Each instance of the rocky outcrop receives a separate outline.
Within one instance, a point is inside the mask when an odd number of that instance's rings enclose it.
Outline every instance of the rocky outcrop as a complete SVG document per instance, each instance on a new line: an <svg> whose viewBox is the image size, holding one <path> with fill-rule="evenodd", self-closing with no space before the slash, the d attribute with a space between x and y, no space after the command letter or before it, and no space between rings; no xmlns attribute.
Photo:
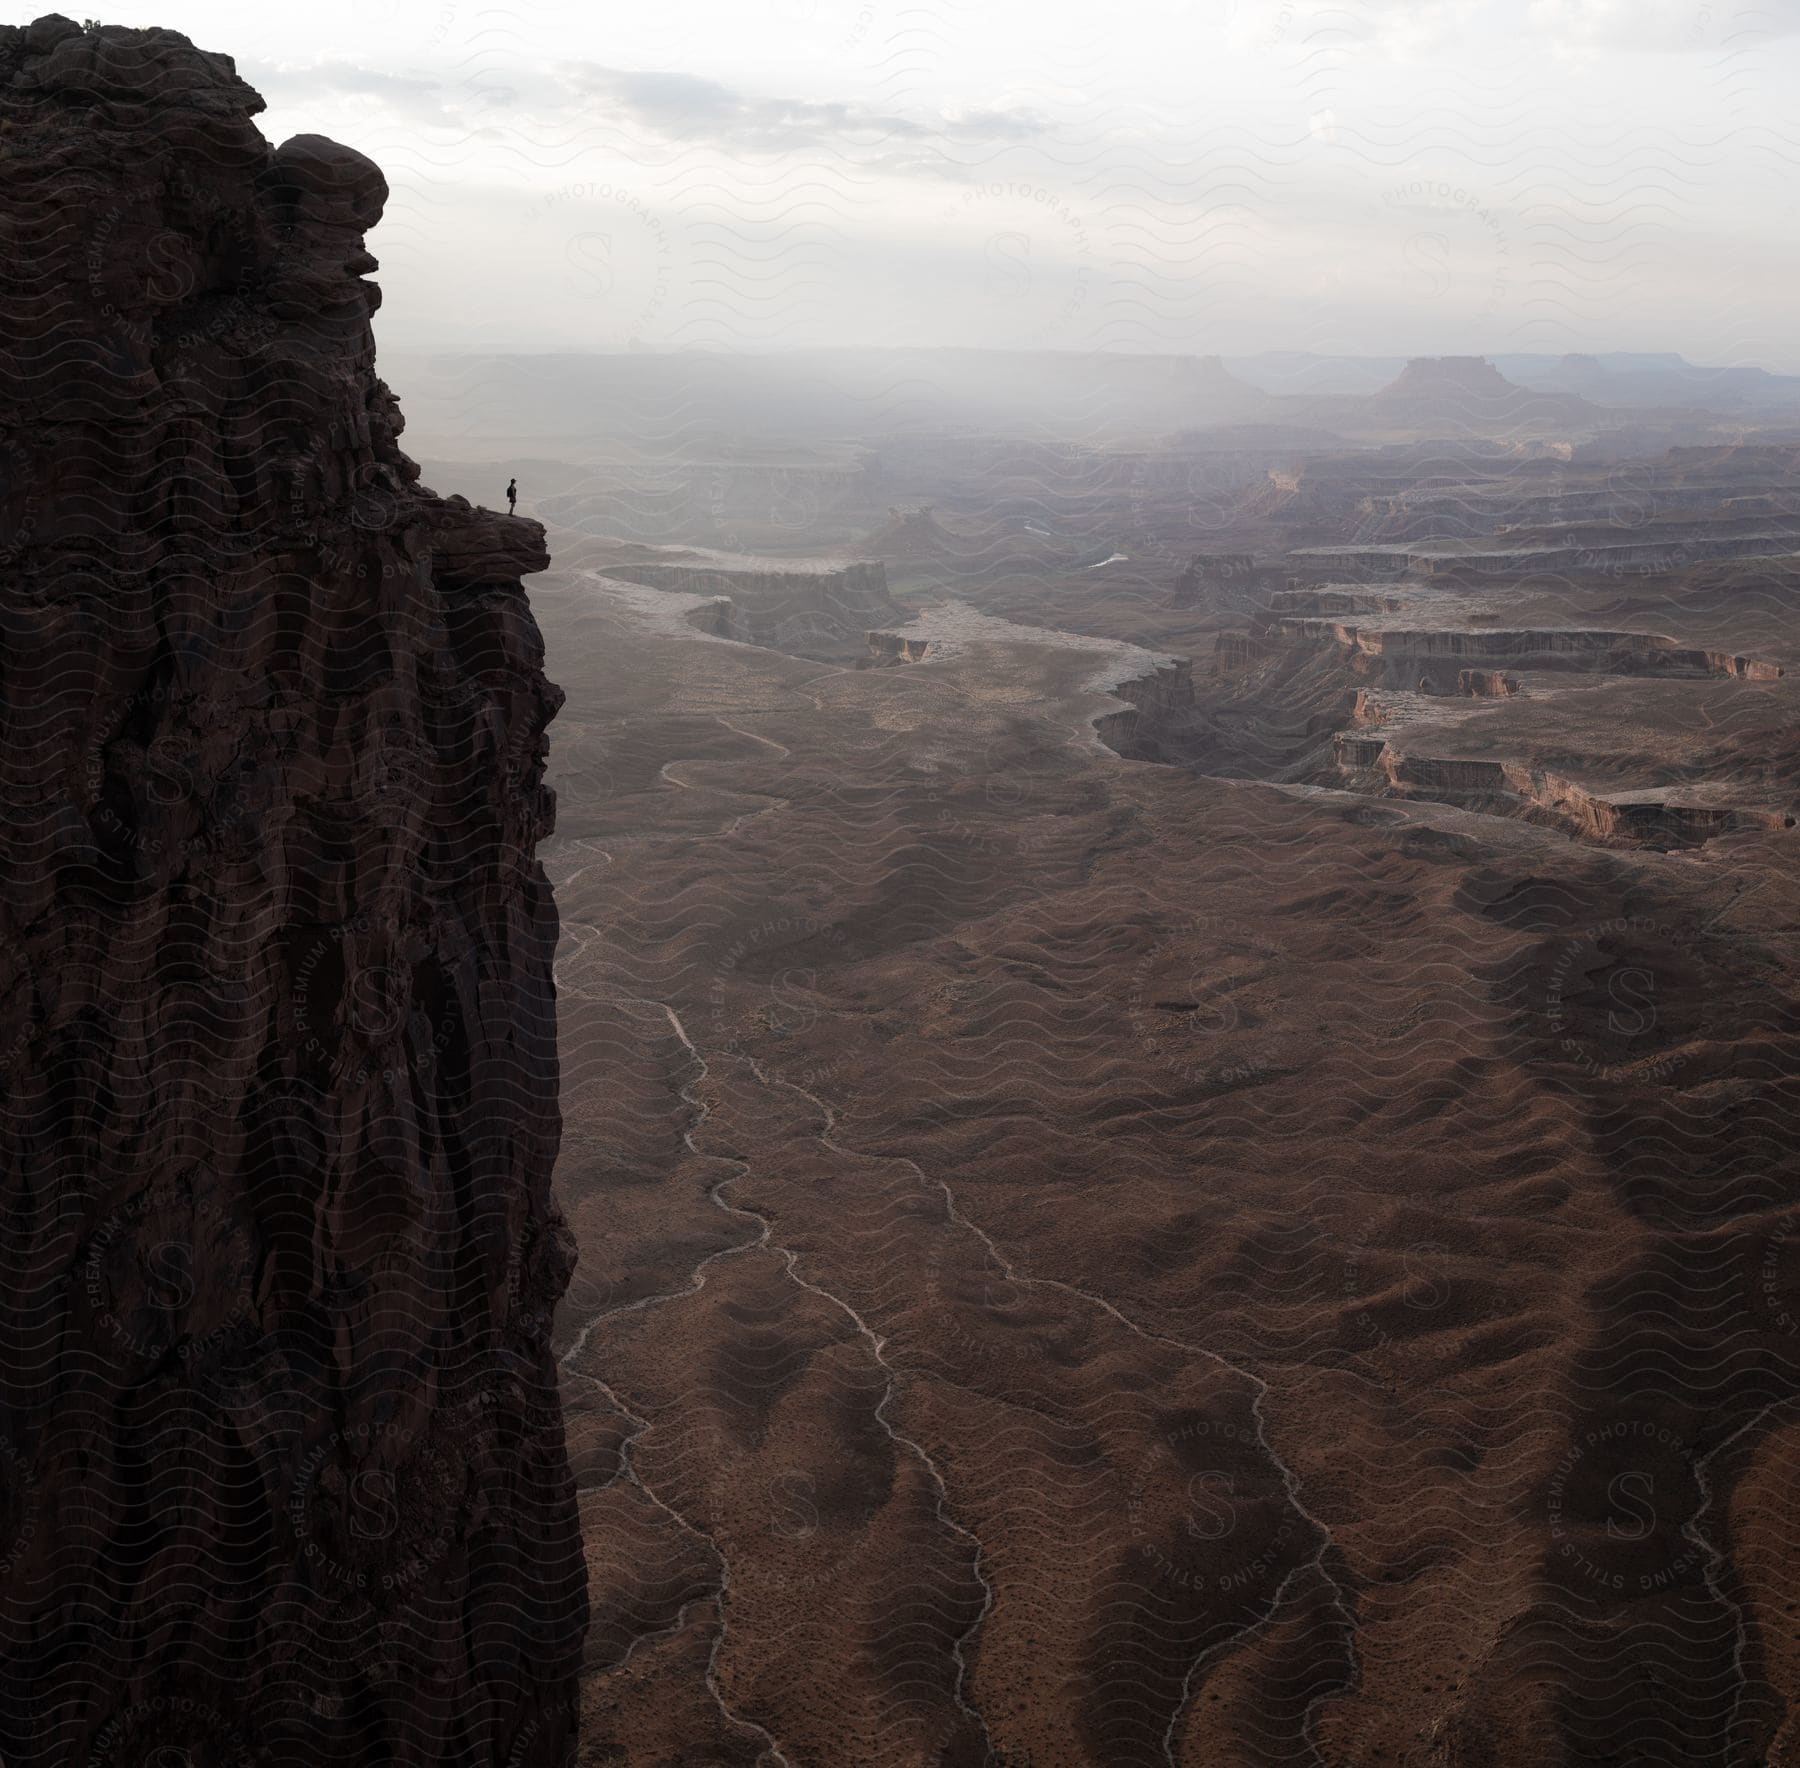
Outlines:
<svg viewBox="0 0 1800 1768"><path fill-rule="evenodd" d="M1506 698L1518 692L1519 682L1501 671L1488 669L1466 668L1459 670L1457 676L1457 692L1465 697L1480 698Z"/></svg>
<svg viewBox="0 0 1800 1768"><path fill-rule="evenodd" d="M1771 682L1783 679L1786 670L1774 662L1726 652L1708 650L1702 653L1707 669L1711 672L1749 681Z"/></svg>
<svg viewBox="0 0 1800 1768"><path fill-rule="evenodd" d="M1167 605L1172 608L1204 608L1210 611L1246 611L1257 607L1292 583L1283 571L1260 566L1251 554L1195 554L1175 580Z"/></svg>
<svg viewBox="0 0 1800 1768"><path fill-rule="evenodd" d="M1354 407L1361 422L1407 429L1447 427L1450 434L1484 434L1567 429L1591 425L1601 416L1600 409L1577 395L1546 393L1515 385L1484 358L1469 356L1411 358L1395 381Z"/></svg>
<svg viewBox="0 0 1800 1768"><path fill-rule="evenodd" d="M766 561L697 555L693 558L666 562L624 561L608 565L610 575L652 587L715 598L701 625L712 634L824 661L855 660L862 653L871 623L903 618L903 610L889 596L884 566L872 561L820 564L810 561Z"/></svg>
<svg viewBox="0 0 1800 1768"><path fill-rule="evenodd" d="M1213 653L1213 667L1215 674L1226 677L1250 674L1266 664L1289 653L1294 647L1263 631L1227 631L1219 632L1215 639Z"/></svg>
<svg viewBox="0 0 1800 1768"><path fill-rule="evenodd" d="M1703 565L1793 554L1800 545L1800 497L1794 449L1786 446L1673 447L1654 454L1657 438L1609 428L1607 446L1552 447L1518 440L1503 448L1453 445L1316 456L1271 470L1253 502L1259 513L1294 525L1300 560L1348 572L1409 571L1420 577L1517 575L1538 570L1636 576Z"/></svg>
<svg viewBox="0 0 1800 1768"><path fill-rule="evenodd" d="M1381 737L1346 731L1334 739L1335 764L1346 773L1372 772L1380 777L1374 783L1388 795L1421 798L1499 814L1515 814L1559 827L1586 840L1667 849L1700 845L1718 835L1747 830L1782 831L1794 828L1796 818L1774 807L1672 802L1662 793L1601 794L1563 776L1519 763L1477 758L1426 756L1405 752Z"/></svg>
<svg viewBox="0 0 1800 1768"><path fill-rule="evenodd" d="M888 506L886 522L866 535L859 544L860 550L883 560L896 562L941 561L971 551L970 543L963 537L953 533L936 517L932 506L928 504L913 508Z"/></svg>
<svg viewBox="0 0 1800 1768"><path fill-rule="evenodd" d="M229 61L164 30L95 29L56 16L0 30L0 297L9 318L0 367L0 1193L8 1220L0 1327L0 1756L10 1763L560 1764L570 1756L586 1587L548 1333L573 1252L550 1188L559 1130L552 957L557 915L534 848L551 827L544 730L560 704L519 579L548 563L540 528L432 495L400 449L397 401L375 374L365 235L387 196L378 167L353 150L307 135L271 150L250 119L263 106Z"/></svg>
<svg viewBox="0 0 1800 1768"><path fill-rule="evenodd" d="M1510 479L1536 450L1529 444L1462 440L1357 452L1312 452L1270 468L1249 507L1256 515L1294 522L1360 525L1370 512L1394 501L1504 475Z"/></svg>
<svg viewBox="0 0 1800 1768"><path fill-rule="evenodd" d="M1270 635L1296 643L1336 646L1360 659L1381 659L1405 677L1423 660L1437 663L1468 658L1474 667L1501 658L1523 668L1619 674L1715 675L1754 680L1780 680L1784 670L1774 663L1698 647L1683 646L1662 635L1628 631L1566 627L1503 630L1405 627L1373 628L1320 618L1282 617L1273 622ZM1457 680L1471 670L1459 669Z"/></svg>
<svg viewBox="0 0 1800 1768"><path fill-rule="evenodd" d="M1337 764L1344 769L1366 768L1380 766L1389 746L1384 738L1345 733L1334 738L1334 753Z"/></svg>
<svg viewBox="0 0 1800 1768"><path fill-rule="evenodd" d="M1593 573L1612 578L1675 571L1711 563L1792 557L1800 548L1800 529L1763 521L1733 529L1719 521L1708 526L1671 524L1669 531L1622 538L1613 526L1553 530L1538 536L1498 532L1492 542L1454 538L1430 539L1409 543L1326 545L1296 549L1294 556L1308 566L1344 571L1406 572L1423 578L1512 578L1524 575Z"/></svg>
<svg viewBox="0 0 1800 1768"><path fill-rule="evenodd" d="M687 623L712 637L742 640L743 634L736 621L736 608L728 596L714 596L691 607L685 616Z"/></svg>
<svg viewBox="0 0 1800 1768"><path fill-rule="evenodd" d="M1413 555L1404 548L1357 544L1337 546L1313 546L1295 549L1294 557L1306 568L1346 573L1353 581L1363 572L1387 576L1406 572L1414 563Z"/></svg>
<svg viewBox="0 0 1800 1768"><path fill-rule="evenodd" d="M1361 615L1397 612L1408 605L1408 599L1400 594L1380 594L1347 586L1325 585L1290 588L1276 592L1269 597L1269 610L1272 615L1314 616Z"/></svg>
<svg viewBox="0 0 1800 1768"><path fill-rule="evenodd" d="M1125 703L1119 710L1103 713L1093 721L1101 741L1129 759L1173 760L1184 746L1195 705L1190 661L1184 658L1156 658L1149 669L1110 684L1107 691Z"/></svg>
<svg viewBox="0 0 1800 1768"><path fill-rule="evenodd" d="M1416 683L1416 692L1429 697L1508 698L1519 690L1519 681L1499 670L1460 668L1434 660L1421 672Z"/></svg>
<svg viewBox="0 0 1800 1768"><path fill-rule="evenodd" d="M866 643L872 658L880 663L915 662L923 660L932 653L932 644L929 640L908 638L898 633L882 631L871 631L866 636Z"/></svg>

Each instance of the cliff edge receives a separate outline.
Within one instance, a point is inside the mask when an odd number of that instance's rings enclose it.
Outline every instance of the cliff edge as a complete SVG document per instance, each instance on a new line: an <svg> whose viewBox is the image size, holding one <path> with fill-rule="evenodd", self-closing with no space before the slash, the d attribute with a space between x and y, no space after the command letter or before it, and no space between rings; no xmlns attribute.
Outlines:
<svg viewBox="0 0 1800 1768"><path fill-rule="evenodd" d="M375 374L365 235L388 194L371 160L313 135L270 148L250 119L264 107L230 62L165 29L85 28L53 15L0 37L0 866L0 1653L0 1755L10 1764L265 1763L552 1764L570 1757L586 1592L548 1328L574 1257L550 1184L558 1138L553 899L535 852L555 809L542 783L546 727L560 704L520 580L548 564L541 527L434 496L400 449L397 401Z"/></svg>

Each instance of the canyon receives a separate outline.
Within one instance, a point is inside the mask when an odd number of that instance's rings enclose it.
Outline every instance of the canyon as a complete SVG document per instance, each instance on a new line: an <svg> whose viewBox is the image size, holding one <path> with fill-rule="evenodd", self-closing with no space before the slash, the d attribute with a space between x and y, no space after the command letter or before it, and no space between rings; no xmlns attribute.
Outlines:
<svg viewBox="0 0 1800 1768"><path fill-rule="evenodd" d="M1552 436L1300 442L1278 461L1180 437L1056 450L1031 436L853 439L882 470L783 544L754 516L608 540L594 512L560 531L532 599L571 696L552 747L566 1132L558 1179L583 1256L557 1328L591 1579L584 1761L1405 1764L1781 1762L1796 1745L1788 1435L1800 1361L1793 1339L1797 733L1794 560L1725 546L1746 497L1782 506L1800 487L1786 444L1629 449L1629 427L1585 459ZM788 593L877 562L895 609L829 659L707 618L715 582L614 569L641 546L750 548ZM1532 529L1509 572L1421 553L1436 538L1499 553ZM432 459L433 477L475 494L491 465ZM1651 518L1680 530L1677 554L1624 545ZM1399 503L1406 545L1367 540Z"/></svg>
<svg viewBox="0 0 1800 1768"><path fill-rule="evenodd" d="M1653 358L1327 359L963 351L451 357L391 350L376 374L372 230L389 192L373 160L317 135L266 143L234 63L179 36L48 18L0 30L1 294L18 325L0 356L0 1089L8 1302L0 1314L0 1753L10 1763L1076 1768L1777 1764L1800 1758L1794 1463L1800 1381L1799 437L1783 383Z"/></svg>

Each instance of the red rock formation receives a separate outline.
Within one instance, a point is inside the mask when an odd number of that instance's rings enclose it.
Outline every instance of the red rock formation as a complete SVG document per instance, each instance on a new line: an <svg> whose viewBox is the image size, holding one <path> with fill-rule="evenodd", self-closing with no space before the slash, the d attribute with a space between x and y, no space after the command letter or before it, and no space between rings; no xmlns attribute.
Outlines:
<svg viewBox="0 0 1800 1768"><path fill-rule="evenodd" d="M1457 681L1458 691L1466 697L1483 698L1506 698L1518 691L1518 681L1499 670L1468 668L1458 671Z"/></svg>
<svg viewBox="0 0 1800 1768"><path fill-rule="evenodd" d="M909 639L897 633L871 630L866 636L866 642L872 659L880 663L913 662L922 661L931 654L931 641L923 639Z"/></svg>
<svg viewBox="0 0 1800 1768"><path fill-rule="evenodd" d="M314 136L271 149L249 119L263 106L230 63L165 30L87 29L56 16L0 30L0 296L10 321L0 361L0 798L0 1196L7 1214L0 1334L0 1753L9 1763L203 1762L552 1764L568 1758L586 1594L548 1330L573 1254L549 1185L559 1130L552 959L557 915L534 848L552 824L543 731L560 703L519 579L548 563L540 527L434 497L399 448L396 399L375 375L364 238L387 194L369 159Z"/></svg>

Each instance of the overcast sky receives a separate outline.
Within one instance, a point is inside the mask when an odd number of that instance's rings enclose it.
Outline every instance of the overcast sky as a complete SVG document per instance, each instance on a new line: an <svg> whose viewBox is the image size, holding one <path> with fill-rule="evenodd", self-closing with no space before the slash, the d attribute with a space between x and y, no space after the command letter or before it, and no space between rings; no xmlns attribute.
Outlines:
<svg viewBox="0 0 1800 1768"><path fill-rule="evenodd" d="M356 145L382 163L395 194L370 246L383 262L382 345L453 350L769 349L812 344L953 344L1236 354L1274 348L1383 353L1670 349L1702 361L1800 370L1800 110L1800 0L1345 0L676 0L601 7L590 0L322 0L256 8L219 0L117 0L105 22L169 25L228 53L267 99L266 133L321 132Z"/></svg>

